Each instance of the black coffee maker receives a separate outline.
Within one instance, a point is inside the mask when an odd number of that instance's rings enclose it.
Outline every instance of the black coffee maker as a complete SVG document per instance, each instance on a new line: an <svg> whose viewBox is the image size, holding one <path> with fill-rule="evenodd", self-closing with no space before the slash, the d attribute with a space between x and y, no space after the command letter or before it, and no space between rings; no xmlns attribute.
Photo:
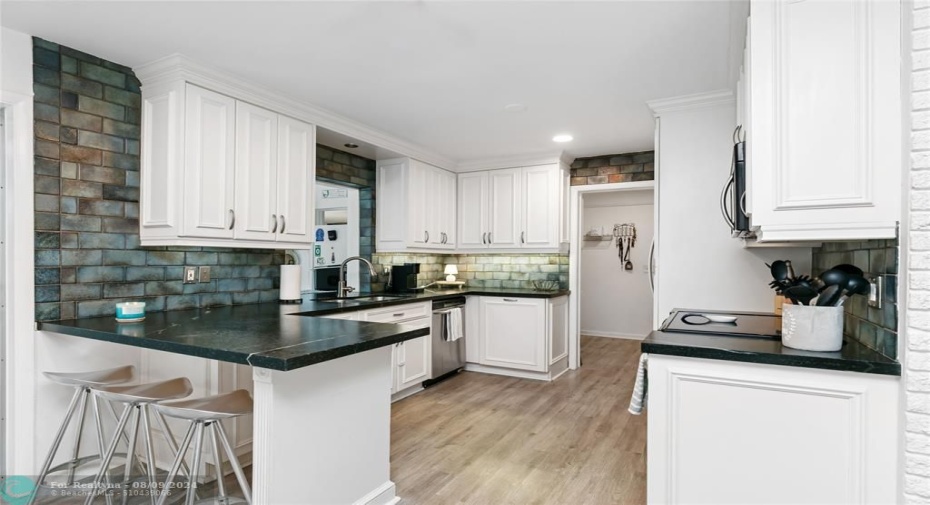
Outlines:
<svg viewBox="0 0 930 505"><path fill-rule="evenodd" d="M418 283L417 277L420 270L420 263L406 263L402 265L393 265L391 271L391 281L386 290L392 293L409 293L416 292Z"/></svg>

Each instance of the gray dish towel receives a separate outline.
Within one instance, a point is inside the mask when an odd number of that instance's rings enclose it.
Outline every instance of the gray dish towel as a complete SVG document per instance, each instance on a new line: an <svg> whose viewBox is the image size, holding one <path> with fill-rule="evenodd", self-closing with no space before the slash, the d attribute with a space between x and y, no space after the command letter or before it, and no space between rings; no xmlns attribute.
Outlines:
<svg viewBox="0 0 930 505"><path fill-rule="evenodd" d="M648 355L644 352L640 358L633 391L628 410L632 415L640 415L647 404L648 396L648 380L647 371Z"/></svg>

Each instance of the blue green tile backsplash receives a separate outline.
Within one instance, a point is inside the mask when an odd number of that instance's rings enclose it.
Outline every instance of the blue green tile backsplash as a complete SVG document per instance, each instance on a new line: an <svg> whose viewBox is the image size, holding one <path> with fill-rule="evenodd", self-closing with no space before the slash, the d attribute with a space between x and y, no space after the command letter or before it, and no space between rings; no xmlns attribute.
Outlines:
<svg viewBox="0 0 930 505"><path fill-rule="evenodd" d="M853 296L845 303L845 332L849 338L854 339L892 359L897 359L898 330L897 309L898 252L899 246L898 240L871 240L846 242L824 243L822 247L814 249L813 254L814 275L817 275L835 265L845 263L858 266L870 277L884 277L884 291L881 309L869 307L866 296Z"/></svg>

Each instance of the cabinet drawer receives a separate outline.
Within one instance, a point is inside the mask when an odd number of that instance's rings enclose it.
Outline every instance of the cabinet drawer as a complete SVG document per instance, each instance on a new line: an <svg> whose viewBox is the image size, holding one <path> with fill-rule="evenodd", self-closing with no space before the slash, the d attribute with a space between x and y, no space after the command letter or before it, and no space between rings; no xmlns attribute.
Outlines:
<svg viewBox="0 0 930 505"><path fill-rule="evenodd" d="M427 303L411 304L377 308L361 312L360 320L374 322L397 322L429 317L431 312L431 305L428 301Z"/></svg>

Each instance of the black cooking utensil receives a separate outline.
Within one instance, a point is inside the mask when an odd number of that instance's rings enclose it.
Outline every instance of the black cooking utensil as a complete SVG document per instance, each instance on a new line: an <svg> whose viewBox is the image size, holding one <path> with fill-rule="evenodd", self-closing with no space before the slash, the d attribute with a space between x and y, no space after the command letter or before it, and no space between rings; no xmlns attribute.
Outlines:
<svg viewBox="0 0 930 505"><path fill-rule="evenodd" d="M770 266L770 271L772 276L776 281L783 282L788 279L789 271L788 266L786 262L781 260L775 260Z"/></svg>
<svg viewBox="0 0 930 505"><path fill-rule="evenodd" d="M793 285L784 290L785 296L792 300L796 304L809 305L811 300L817 296L817 291L811 287L799 285Z"/></svg>
<svg viewBox="0 0 930 505"><path fill-rule="evenodd" d="M838 270L848 274L849 275L855 275L862 276L864 272L859 268L853 265L849 264L841 264L833 267L832 270Z"/></svg>
<svg viewBox="0 0 930 505"><path fill-rule="evenodd" d="M835 306L843 292L843 286L835 285L827 285L821 292L816 303L817 306Z"/></svg>
<svg viewBox="0 0 930 505"><path fill-rule="evenodd" d="M828 287L834 285L839 286L844 289L848 281L848 274L840 270L830 269L821 274L820 278L824 284L824 288L820 289L822 291Z"/></svg>

